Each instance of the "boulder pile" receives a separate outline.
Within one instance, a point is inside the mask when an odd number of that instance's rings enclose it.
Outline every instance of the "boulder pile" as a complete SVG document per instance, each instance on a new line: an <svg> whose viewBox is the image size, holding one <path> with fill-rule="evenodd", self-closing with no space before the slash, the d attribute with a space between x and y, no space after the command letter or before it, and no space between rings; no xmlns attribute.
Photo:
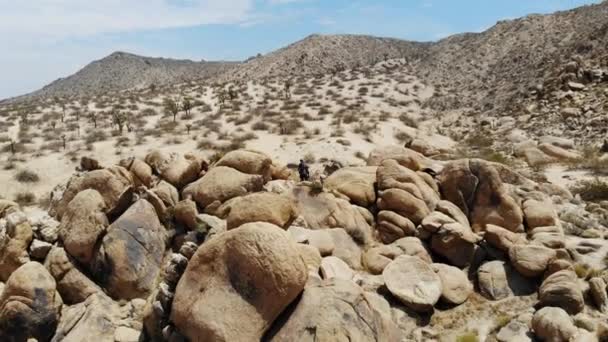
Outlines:
<svg viewBox="0 0 608 342"><path fill-rule="evenodd" d="M290 171L263 153L244 149L230 152L211 165L195 153L183 156L154 150L142 159L130 158L106 168L90 157L83 161L83 170L53 192L49 217L30 219L16 203L0 199L0 340L5 341L241 341L444 341L457 339L454 335L443 335L433 317L453 311L465 319L463 312L514 307L524 302L528 310L509 312L508 319L484 334L491 340L593 341L605 338L608 307L607 273L596 269L582 274L584 255L603 249L595 244L572 244L560 220L562 206L574 207L576 200L565 191L548 193L543 185L526 179L504 166L473 158L441 163L404 147L381 147L371 152L367 166L348 166L332 173L320 187L288 180ZM547 138L537 149L556 158L569 146L565 141Z"/></svg>

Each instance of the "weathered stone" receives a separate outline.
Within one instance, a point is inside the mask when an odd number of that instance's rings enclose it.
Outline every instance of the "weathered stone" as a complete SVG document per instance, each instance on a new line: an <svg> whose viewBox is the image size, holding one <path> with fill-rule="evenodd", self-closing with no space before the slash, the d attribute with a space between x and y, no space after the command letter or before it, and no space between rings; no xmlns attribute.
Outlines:
<svg viewBox="0 0 608 342"><path fill-rule="evenodd" d="M128 209L123 215L110 225L101 243L99 251L96 255L93 267L94 273L109 294L115 298L125 299L142 298L147 295L154 286L158 276L165 248L166 232L158 219L152 205L145 200L139 200Z"/></svg>
<svg viewBox="0 0 608 342"><path fill-rule="evenodd" d="M216 201L222 203L235 197L242 196L250 192L261 191L264 181L263 177L258 175L249 175L228 167L222 166L218 166L211 169L201 178L185 187L182 193L183 197L193 199L201 208L205 208Z"/></svg>
<svg viewBox="0 0 608 342"><path fill-rule="evenodd" d="M348 198L354 204L364 207L369 207L375 203L376 199L374 184L376 181L376 173L377 167L345 167L335 172L326 179L324 183L325 188Z"/></svg>
<svg viewBox="0 0 608 342"><path fill-rule="evenodd" d="M265 181L266 182L272 179L272 161L270 157L264 153L252 150L237 150L226 153L215 165L215 167L221 166L230 167L243 173L262 176Z"/></svg>
<svg viewBox="0 0 608 342"><path fill-rule="evenodd" d="M600 277L596 277L589 280L590 293L593 300L595 304L599 311L604 313L608 313L608 298L606 282Z"/></svg>
<svg viewBox="0 0 608 342"><path fill-rule="evenodd" d="M339 279L330 280L307 285L300 300L295 305L294 311L287 318L286 322L276 322L266 338L270 342L289 341L375 341L395 342L400 341L401 334L391 318L389 304L380 296L367 292L353 282Z"/></svg>
<svg viewBox="0 0 608 342"><path fill-rule="evenodd" d="M352 280L354 276L354 272L350 268L345 262L338 258L333 256L329 256L324 258L321 260L320 271L322 278L327 280L336 278L346 280Z"/></svg>
<svg viewBox="0 0 608 342"><path fill-rule="evenodd" d="M109 222L105 214L106 206L104 199L98 191L91 189L86 189L77 194L72 201L69 202L64 212L59 229L59 237L68 253L84 265L88 265L91 261L95 253L96 245L101 237L105 234Z"/></svg>
<svg viewBox="0 0 608 342"><path fill-rule="evenodd" d="M299 186L294 189L292 195L297 207L298 212L305 222L307 228L314 229L342 228L358 242L364 244L371 242L373 218L370 212L363 208L352 205L348 201L337 198L332 194L326 192L316 193L311 188L304 186Z"/></svg>
<svg viewBox="0 0 608 342"><path fill-rule="evenodd" d="M29 338L34 338L40 341L46 341L50 339L59 320L62 303L61 296L57 293L55 280L42 265L36 262L29 262L20 267L11 274L0 297L0 341L25 341Z"/></svg>
<svg viewBox="0 0 608 342"><path fill-rule="evenodd" d="M249 223L220 235L203 245L192 258L177 287L171 313L171 319L178 331L190 340L209 341L258 341L278 316L303 289L307 278L307 268L300 255L297 246L281 228L267 223Z"/></svg>
<svg viewBox="0 0 608 342"><path fill-rule="evenodd" d="M441 280L428 263L417 257L402 255L393 260L384 270L382 274L386 285L390 292L398 298L404 304L414 310L419 311L431 311L433 307L440 297L442 293L442 287Z"/></svg>
<svg viewBox="0 0 608 342"><path fill-rule="evenodd" d="M6 215L7 226L4 235L0 229L0 281L6 281L13 272L23 265L29 262L28 247L33 238L33 233L30 225L22 212L16 211Z"/></svg>
<svg viewBox="0 0 608 342"><path fill-rule="evenodd" d="M576 273L570 270L563 270L552 274L545 279L541 285L539 291L539 301L542 306L550 306L559 307L571 314L575 314L584 309L584 301L583 294L578 283Z"/></svg>
<svg viewBox="0 0 608 342"><path fill-rule="evenodd" d="M155 172L163 179L179 189L196 180L199 176L201 170L206 169L207 165L201 158L190 154L183 156L176 153L170 153L158 150L156 150L149 153L145 158L145 162L150 165Z"/></svg>
<svg viewBox="0 0 608 342"><path fill-rule="evenodd" d="M246 223L255 222L267 222L284 228L288 228L298 215L296 206L292 198L285 195L280 195L267 192L259 192L231 199L218 208L214 213L219 217L226 220L228 230L236 228Z"/></svg>
<svg viewBox="0 0 608 342"><path fill-rule="evenodd" d="M49 253L45 261L45 267L55 279L57 284L57 290L66 304L75 304L83 302L90 296L94 294L101 294L104 292L98 286L77 268L76 264L72 261L63 248L57 247L53 247Z"/></svg>
<svg viewBox="0 0 608 342"><path fill-rule="evenodd" d="M459 305L465 302L473 292L473 285L468 279L466 274L458 268L442 264L435 263L431 266L441 280L442 290L441 298L447 303Z"/></svg>
<svg viewBox="0 0 608 342"><path fill-rule="evenodd" d="M563 309L552 307L545 307L535 313L532 322L532 328L536 336L541 339L547 341L570 341L570 339L576 335L577 330L568 314Z"/></svg>
<svg viewBox="0 0 608 342"><path fill-rule="evenodd" d="M109 168L87 172L81 175L72 177L69 181L65 190L60 198L52 198L50 213L58 219L61 219L69 203L82 191L88 189L96 190L104 200L105 204L105 213L110 217L114 217L120 215L128 206L131 202L134 182L132 174L124 168L119 166L114 166Z"/></svg>
<svg viewBox="0 0 608 342"><path fill-rule="evenodd" d="M551 260L556 257L556 251L543 246L533 245L519 244L513 246L509 251L509 257L514 267L518 272L527 277L537 277L543 274Z"/></svg>

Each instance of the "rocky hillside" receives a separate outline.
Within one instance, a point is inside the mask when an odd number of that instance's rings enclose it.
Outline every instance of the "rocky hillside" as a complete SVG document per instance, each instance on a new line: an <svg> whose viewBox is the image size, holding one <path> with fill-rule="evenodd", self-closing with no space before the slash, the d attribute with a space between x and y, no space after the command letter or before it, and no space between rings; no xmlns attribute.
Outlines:
<svg viewBox="0 0 608 342"><path fill-rule="evenodd" d="M573 10L546 15L532 15L519 19L500 22L485 32L477 34L463 34L450 37L429 46L424 58L415 61L413 70L426 82L440 88L434 101L437 109L447 109L465 107L472 108L477 111L500 111L508 108L516 109L531 89L544 84L561 72L564 66L575 58L583 61L590 68L606 67L608 62L608 1L601 4L577 8Z"/></svg>
<svg viewBox="0 0 608 342"><path fill-rule="evenodd" d="M66 97L115 93L127 89L148 87L152 85L158 86L208 78L224 72L234 67L236 63L216 62L196 62L188 60L180 60L145 57L123 52L116 52L100 60L92 62L76 73L66 78L58 79L40 90L25 96L24 98L59 97Z"/></svg>
<svg viewBox="0 0 608 342"><path fill-rule="evenodd" d="M197 153L182 154L152 151L143 158L128 158L105 168L95 159L83 158L78 172L52 192L49 214L26 214L17 203L0 199L0 340L5 341L137 341L421 341L532 341L606 341L608 304L606 263L608 203L587 204L560 186L538 183L524 177L503 165L476 159L437 161L400 146L375 148L366 159L366 165L329 171L310 182L300 182L291 169L273 161L266 154L249 150L233 150L211 165Z"/></svg>
<svg viewBox="0 0 608 342"><path fill-rule="evenodd" d="M257 79L271 77L286 77L318 75L324 75L364 66L369 66L388 59L409 58L419 58L429 44L412 42L397 39L358 35L312 35L304 39L269 54L252 59L223 75L219 78L231 80L240 80Z"/></svg>

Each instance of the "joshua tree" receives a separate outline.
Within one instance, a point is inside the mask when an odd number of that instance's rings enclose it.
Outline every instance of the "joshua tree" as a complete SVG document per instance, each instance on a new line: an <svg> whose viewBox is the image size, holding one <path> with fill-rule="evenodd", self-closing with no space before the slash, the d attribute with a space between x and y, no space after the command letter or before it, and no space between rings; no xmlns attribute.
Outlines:
<svg viewBox="0 0 608 342"><path fill-rule="evenodd" d="M190 112L193 107L193 105L190 98L188 97L184 97L182 100L182 110L185 112L186 116L190 116Z"/></svg>
<svg viewBox="0 0 608 342"><path fill-rule="evenodd" d="M286 99L290 99L291 97L291 87L292 85L290 80L286 80L284 84L284 94Z"/></svg>
<svg viewBox="0 0 608 342"><path fill-rule="evenodd" d="M91 112L90 114L89 112L89 117L93 123L94 124L94 128L97 128L97 121L98 117L96 112Z"/></svg>
<svg viewBox="0 0 608 342"><path fill-rule="evenodd" d="M21 111L19 114L20 117L23 124L26 125L28 124L28 120L29 114L27 111Z"/></svg>
<svg viewBox="0 0 608 342"><path fill-rule="evenodd" d="M190 131L192 127L192 124L188 123L187 125L186 123L187 133L189 135L190 135Z"/></svg>
<svg viewBox="0 0 608 342"><path fill-rule="evenodd" d="M63 124L65 116L66 112L66 106L65 102L60 99L60 98L56 96L54 99L55 103L61 107L62 109L61 121Z"/></svg>
<svg viewBox="0 0 608 342"><path fill-rule="evenodd" d="M228 90L228 95L231 101L235 100L238 96L238 94L233 85L231 85Z"/></svg>
<svg viewBox="0 0 608 342"><path fill-rule="evenodd" d="M114 124L118 127L120 134L124 133L123 132L124 125L126 120L126 117L124 113L117 111L119 110L115 110L112 112L112 116Z"/></svg>
<svg viewBox="0 0 608 342"><path fill-rule="evenodd" d="M177 103L172 99L167 97L164 101L164 107L166 112L171 114L173 117L173 122L177 121L176 120L176 115L177 115L179 111L179 107Z"/></svg>
<svg viewBox="0 0 608 342"><path fill-rule="evenodd" d="M63 148L65 151L66 147L66 135L62 135L61 137L63 144Z"/></svg>
<svg viewBox="0 0 608 342"><path fill-rule="evenodd" d="M14 156L15 152L15 141L13 140L10 141L11 152Z"/></svg>

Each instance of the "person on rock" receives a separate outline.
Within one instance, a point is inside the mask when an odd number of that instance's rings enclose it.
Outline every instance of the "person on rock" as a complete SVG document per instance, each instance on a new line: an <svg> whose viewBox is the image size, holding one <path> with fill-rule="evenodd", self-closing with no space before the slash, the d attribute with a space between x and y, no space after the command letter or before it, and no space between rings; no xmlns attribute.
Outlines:
<svg viewBox="0 0 608 342"><path fill-rule="evenodd" d="M310 176L309 172L309 168L303 160L301 158L298 168L300 179L302 181L308 181Z"/></svg>

